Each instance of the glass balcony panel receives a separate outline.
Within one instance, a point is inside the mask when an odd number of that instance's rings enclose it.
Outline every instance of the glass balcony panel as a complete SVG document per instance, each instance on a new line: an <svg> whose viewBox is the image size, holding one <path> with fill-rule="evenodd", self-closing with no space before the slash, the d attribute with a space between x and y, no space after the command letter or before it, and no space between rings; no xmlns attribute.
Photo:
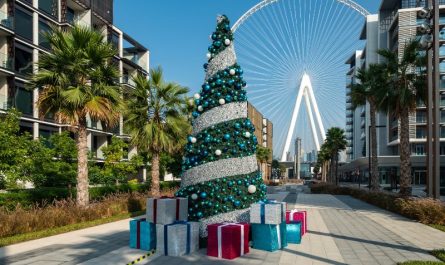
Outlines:
<svg viewBox="0 0 445 265"><path fill-rule="evenodd" d="M0 53L0 67L5 69L13 71L12 70L14 69L13 64L13 60L8 55L4 53Z"/></svg>
<svg viewBox="0 0 445 265"><path fill-rule="evenodd" d="M1 11L0 12L0 24L5 27L10 29L14 29L14 17L12 16L8 16L5 12Z"/></svg>
<svg viewBox="0 0 445 265"><path fill-rule="evenodd" d="M15 11L15 32L20 36L25 38L29 40L33 40L33 22L32 15L27 12L23 11L20 9L16 8Z"/></svg>
<svg viewBox="0 0 445 265"><path fill-rule="evenodd" d="M46 13L51 15L55 17L57 16L58 8L58 1L56 0L39 0L38 2L39 9L45 12Z"/></svg>

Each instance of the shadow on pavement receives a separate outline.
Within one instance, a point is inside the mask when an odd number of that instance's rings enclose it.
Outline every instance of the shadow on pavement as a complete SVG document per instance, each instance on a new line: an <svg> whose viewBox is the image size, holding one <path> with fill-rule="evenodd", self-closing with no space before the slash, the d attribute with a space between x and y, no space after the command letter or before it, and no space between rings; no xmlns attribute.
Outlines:
<svg viewBox="0 0 445 265"><path fill-rule="evenodd" d="M309 254L300 252L293 250L287 249L283 249L283 251L291 253L296 255L305 257L322 262L329 264L340 265L348 265L348 264L340 262L325 258Z"/></svg>

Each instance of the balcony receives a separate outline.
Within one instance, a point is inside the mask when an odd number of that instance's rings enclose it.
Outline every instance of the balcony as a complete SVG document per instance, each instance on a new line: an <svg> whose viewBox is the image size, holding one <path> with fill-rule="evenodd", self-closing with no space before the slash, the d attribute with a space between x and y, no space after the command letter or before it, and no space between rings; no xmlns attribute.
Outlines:
<svg viewBox="0 0 445 265"><path fill-rule="evenodd" d="M346 109L349 110L353 110L354 109L351 103L347 103L346 105Z"/></svg>
<svg viewBox="0 0 445 265"><path fill-rule="evenodd" d="M0 110L7 110L8 108L8 101L6 96L2 95L0 95Z"/></svg>
<svg viewBox="0 0 445 265"><path fill-rule="evenodd" d="M7 36L14 35L14 17L9 15L2 11L0 11L0 36Z"/></svg>
<svg viewBox="0 0 445 265"><path fill-rule="evenodd" d="M128 87L134 88L136 85L133 79L133 78L128 75L123 75L122 78L122 84L125 85L130 86Z"/></svg>
<svg viewBox="0 0 445 265"><path fill-rule="evenodd" d="M10 59L8 55L4 53L0 53L0 69L2 69L10 71L14 71L14 66L12 58L11 57Z"/></svg>

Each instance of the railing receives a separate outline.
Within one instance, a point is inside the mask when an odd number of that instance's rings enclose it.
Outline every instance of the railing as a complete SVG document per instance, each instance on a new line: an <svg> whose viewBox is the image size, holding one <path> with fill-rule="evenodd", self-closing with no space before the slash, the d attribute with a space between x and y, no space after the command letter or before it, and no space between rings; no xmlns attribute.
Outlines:
<svg viewBox="0 0 445 265"><path fill-rule="evenodd" d="M8 58L10 57L8 55L4 53L0 53L0 67L5 69L10 70L12 71L14 67L12 58Z"/></svg>
<svg viewBox="0 0 445 265"><path fill-rule="evenodd" d="M129 76L128 75L124 75L122 78L122 83L125 84L135 87L136 85L133 79L134 78L132 78Z"/></svg>
<svg viewBox="0 0 445 265"><path fill-rule="evenodd" d="M8 108L8 100L6 96L2 95L0 95L0 109L3 110L7 110Z"/></svg>
<svg viewBox="0 0 445 265"><path fill-rule="evenodd" d="M10 29L14 29L14 17L12 16L7 16L9 15L2 11L0 11L0 24L5 27Z"/></svg>

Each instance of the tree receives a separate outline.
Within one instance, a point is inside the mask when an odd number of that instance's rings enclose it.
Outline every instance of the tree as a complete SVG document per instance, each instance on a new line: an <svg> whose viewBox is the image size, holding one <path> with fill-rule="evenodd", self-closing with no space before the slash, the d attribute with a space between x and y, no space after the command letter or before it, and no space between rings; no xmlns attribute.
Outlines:
<svg viewBox="0 0 445 265"><path fill-rule="evenodd" d="M190 125L188 122L187 116L184 112L187 103L186 96L188 89L175 83L166 83L163 79L163 73L161 68L157 68L150 70L150 80L140 74L134 78L136 88L129 92L125 116L125 125L131 137L131 143L137 147L140 151L148 153L151 157L151 164L152 184L151 189L152 195L156 197L160 196L160 155L164 152L172 153L177 151L186 144L186 136L190 131Z"/></svg>
<svg viewBox="0 0 445 265"><path fill-rule="evenodd" d="M379 183L378 162L377 151L376 117L377 107L377 101L384 89L386 84L385 73L385 69L382 65L376 64L370 64L368 69L363 68L359 70L356 77L360 82L352 85L351 92L351 97L354 108L361 105L365 105L368 101L370 108L370 116L371 136L367 136L371 138L370 152L372 163L372 167L370 168L371 178L371 185L370 189L373 191L378 191L380 186Z"/></svg>
<svg viewBox="0 0 445 265"><path fill-rule="evenodd" d="M237 64L233 43L233 34L230 28L230 22L226 16L219 16L216 30L212 35L213 42L209 48L208 61L205 65L206 77L201 91L194 95L195 101L193 132L188 138L188 142L185 148L181 189L177 192L178 196L189 198L189 219L194 220L208 220L217 214L221 220L234 222L243 220L251 204L265 198L265 188L258 166L256 155L256 150L258 142L254 134L255 127L247 117L247 110L246 83L243 79L243 69Z"/></svg>
<svg viewBox="0 0 445 265"><path fill-rule="evenodd" d="M130 160L125 159L128 155L128 144L121 139L115 136L113 136L109 145L101 148L104 156L104 164L103 171L102 175L106 177L103 181L108 184L116 183L117 184L121 183L125 181L133 174L137 173L137 165Z"/></svg>
<svg viewBox="0 0 445 265"><path fill-rule="evenodd" d="M318 157L317 163L321 169L322 177L322 181L327 182L332 182L330 181L332 180L327 178L331 176L331 174L328 175L329 170L329 166L331 158L331 152L328 147L327 142L323 143L321 147L317 157Z"/></svg>
<svg viewBox="0 0 445 265"><path fill-rule="evenodd" d="M345 134L343 129L335 127L331 127L327 132L326 137L326 142L327 150L329 150L331 159L331 164L330 169L331 167L330 182L338 184L338 170L339 152L346 149L347 142L346 139ZM335 173L334 171L335 168Z"/></svg>
<svg viewBox="0 0 445 265"><path fill-rule="evenodd" d="M270 160L271 156L271 151L269 148L258 145L257 148L256 153L256 157L259 163L260 163L260 167L264 178L269 176L265 176L266 169L265 167L265 163Z"/></svg>
<svg viewBox="0 0 445 265"><path fill-rule="evenodd" d="M410 156L411 154L409 128L410 126L409 117L416 109L418 99L426 103L426 94L425 63L425 57L419 55L419 42L414 40L406 43L399 58L399 52L395 52L388 50L379 50L378 54L382 56L386 61L383 65L388 76L385 93L379 99L379 103L381 108L386 110L392 115L400 121L400 158L401 162L400 167L400 194L403 196L410 196L412 191L411 182L411 169Z"/></svg>
<svg viewBox="0 0 445 265"><path fill-rule="evenodd" d="M117 53L112 44L106 42L102 34L86 27L76 26L74 28L66 30L55 29L46 36L53 52L49 54L44 53L40 55L38 66L40 71L32 77L30 88L40 88L38 107L41 115L55 114L56 119L60 122L69 124L75 136L78 151L77 158L78 162L77 177L77 204L86 207L89 203L88 159L87 120L101 121L105 127L113 127L119 120L119 115L122 105L120 89L117 85L118 71L112 60Z"/></svg>

